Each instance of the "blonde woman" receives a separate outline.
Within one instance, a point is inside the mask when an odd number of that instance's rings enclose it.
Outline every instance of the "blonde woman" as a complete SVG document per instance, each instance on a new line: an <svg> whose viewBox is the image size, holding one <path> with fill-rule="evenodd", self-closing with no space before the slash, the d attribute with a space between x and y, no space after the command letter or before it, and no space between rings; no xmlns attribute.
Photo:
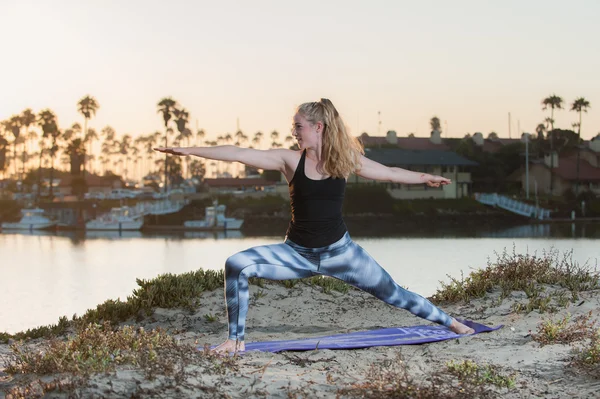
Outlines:
<svg viewBox="0 0 600 399"><path fill-rule="evenodd" d="M341 117L331 101L322 98L319 102L304 103L298 107L293 119L292 135L298 142L299 150L280 149L260 150L230 146L174 148L156 148L157 151L175 155L190 155L220 161L235 161L261 169L282 171L288 182L291 205L291 220L283 243L254 247L238 253L228 258L225 265L225 293L229 327L228 339L213 350L220 352L244 351L245 322L249 301L248 278L255 277L277 280L293 279L322 275L334 277L369 293L391 305L408 310L416 316L443 325L458 334L471 334L473 330L448 315L421 296L403 288L363 249L352 241L342 217L342 207L347 177L354 173L367 179L406 184L426 184L433 187L452 183L449 179L429 174L388 167L366 158L360 142L348 133Z"/></svg>

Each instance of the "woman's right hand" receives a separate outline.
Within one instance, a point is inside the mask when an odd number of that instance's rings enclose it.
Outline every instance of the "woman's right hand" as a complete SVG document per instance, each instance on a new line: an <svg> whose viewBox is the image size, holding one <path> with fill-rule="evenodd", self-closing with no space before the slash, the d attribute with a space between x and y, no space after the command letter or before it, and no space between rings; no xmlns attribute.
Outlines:
<svg viewBox="0 0 600 399"><path fill-rule="evenodd" d="M189 155L191 154L189 148L181 147L155 147L157 148L152 148L156 151L168 154L183 156Z"/></svg>

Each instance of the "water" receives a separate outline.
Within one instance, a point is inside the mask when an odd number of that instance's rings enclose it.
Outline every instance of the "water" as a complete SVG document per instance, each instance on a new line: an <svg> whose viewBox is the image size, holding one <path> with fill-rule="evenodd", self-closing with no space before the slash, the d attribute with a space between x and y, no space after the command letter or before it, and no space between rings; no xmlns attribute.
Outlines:
<svg viewBox="0 0 600 399"><path fill-rule="evenodd" d="M108 299L125 298L136 288L136 278L150 279L162 273L182 273L200 268L219 270L229 256L248 247L282 242L282 237L244 237L239 233L230 234L226 237L203 233L148 235L137 232L119 234L115 232L87 234L9 233L0 234L0 330L12 333L39 326L56 323L59 317L65 315L81 314ZM466 275L472 270L486 266L488 258L496 259L495 252L500 253L505 250L531 254L554 249L562 254L572 252L573 259L581 264L597 265L600 258L599 225L580 226L528 225L499 230L485 231L467 230L437 231L433 234L407 235L392 237L369 237L353 236L354 240L368 251L392 276L397 282L422 295L429 296L440 287L440 281L449 282L447 275L459 278L462 270Z"/></svg>

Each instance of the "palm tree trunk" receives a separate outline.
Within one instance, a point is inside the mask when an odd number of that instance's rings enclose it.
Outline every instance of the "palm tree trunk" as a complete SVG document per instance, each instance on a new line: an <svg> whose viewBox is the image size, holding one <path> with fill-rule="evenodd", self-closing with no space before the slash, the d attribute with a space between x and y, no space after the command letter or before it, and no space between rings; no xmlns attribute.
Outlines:
<svg viewBox="0 0 600 399"><path fill-rule="evenodd" d="M15 176L18 180L18 160L16 146L17 148L16 140L15 138L15 142L13 144L13 152L14 170Z"/></svg>
<svg viewBox="0 0 600 399"><path fill-rule="evenodd" d="M579 121L578 131L577 150L576 172L576 190L575 192L576 196L579 195L580 185L580 157L581 143L580 145L581 137L581 129L582 113L580 109L579 116L580 116Z"/></svg>
<svg viewBox="0 0 600 399"><path fill-rule="evenodd" d="M82 135L82 142L85 138L85 136L87 132L87 117L84 117L84 129ZM83 159L83 164L82 166L83 170L83 175L85 178L86 170L86 155L84 152ZM83 144L83 148L85 151L85 144Z"/></svg>
<svg viewBox="0 0 600 399"><path fill-rule="evenodd" d="M553 196L553 189L554 183L553 185L554 175L554 147L553 145L554 127L553 128L554 120L553 115L554 111L554 107L552 107L551 110L551 122L550 143L551 148L550 159L550 195Z"/></svg>
<svg viewBox="0 0 600 399"><path fill-rule="evenodd" d="M22 165L21 176L21 180L24 180L25 173L26 151L26 141L24 141L22 145ZM27 135L27 132L26 133Z"/></svg>
<svg viewBox="0 0 600 399"><path fill-rule="evenodd" d="M43 146L40 146L39 166L38 169L38 178L37 197L38 202L41 194L42 171Z"/></svg>
<svg viewBox="0 0 600 399"><path fill-rule="evenodd" d="M50 180L49 197L51 201L53 198L53 181L54 163L54 158L55 157L51 156L51 161L50 176Z"/></svg>
<svg viewBox="0 0 600 399"><path fill-rule="evenodd" d="M168 154L165 154L164 168L165 180L164 189L164 193L168 192L167 191L168 181L168 169L167 160ZM165 147L167 147L168 143L168 127L166 123L165 124L165 130L166 128L165 137Z"/></svg>

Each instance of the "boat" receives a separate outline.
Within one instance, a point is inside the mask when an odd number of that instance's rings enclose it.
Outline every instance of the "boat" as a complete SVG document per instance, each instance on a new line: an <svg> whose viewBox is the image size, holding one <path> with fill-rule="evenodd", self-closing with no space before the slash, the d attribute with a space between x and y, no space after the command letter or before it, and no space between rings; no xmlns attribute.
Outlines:
<svg viewBox="0 0 600 399"><path fill-rule="evenodd" d="M55 227L57 223L54 221L43 215L44 210L39 208L33 208L29 209L21 209L22 216L19 222L7 223L9 222L2 223L2 230L38 230L49 229Z"/></svg>
<svg viewBox="0 0 600 399"><path fill-rule="evenodd" d="M134 215L130 207L125 206L121 207L112 208L110 212L103 215L86 223L86 230L102 230L125 231L133 231L140 230L143 224L143 215Z"/></svg>
<svg viewBox="0 0 600 399"><path fill-rule="evenodd" d="M184 221L184 227L191 230L239 230L245 220L236 218L226 217L225 214L226 206L222 204L219 204L215 201L212 206L205 207L205 218L201 220Z"/></svg>

